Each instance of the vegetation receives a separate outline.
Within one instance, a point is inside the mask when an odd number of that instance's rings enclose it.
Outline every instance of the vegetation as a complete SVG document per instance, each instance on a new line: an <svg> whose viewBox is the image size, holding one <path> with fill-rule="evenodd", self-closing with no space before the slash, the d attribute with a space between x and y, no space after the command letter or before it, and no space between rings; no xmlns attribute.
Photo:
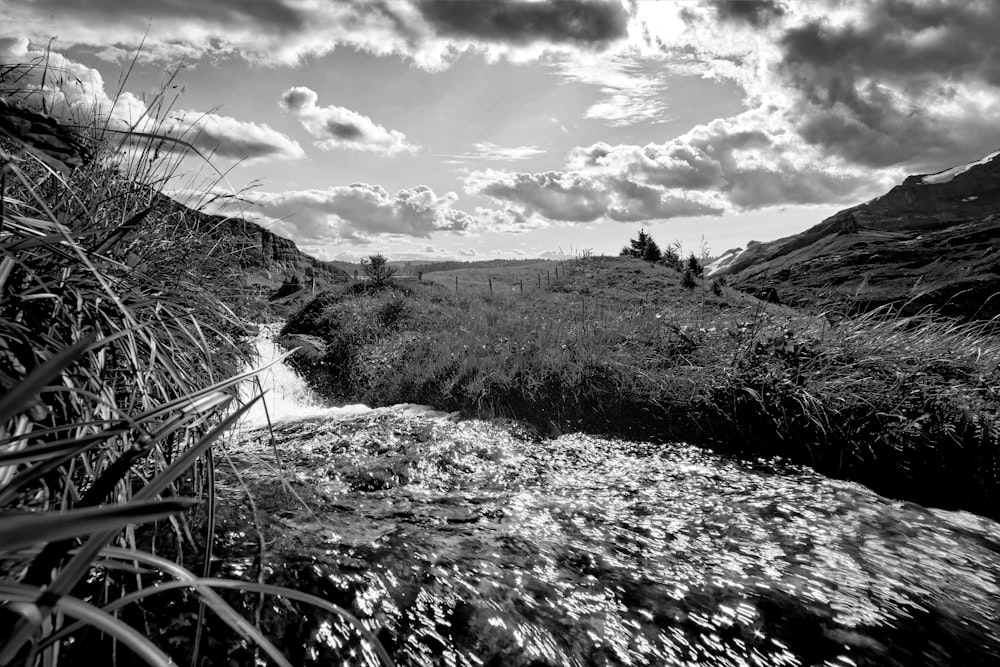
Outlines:
<svg viewBox="0 0 1000 667"><path fill-rule="evenodd" d="M882 492L937 506L966 508L995 517L1000 486L1000 339L991 327L964 325L928 317L896 318L888 311L842 322L833 314L814 316L768 304L731 290L685 289L681 272L630 258L595 258L559 264L561 279L548 289L517 293L455 292L437 284L358 295L349 291L325 293L287 322L284 334L320 337L324 349L294 361L314 385L331 397L374 404L417 402L482 417L517 417L547 432L582 430L664 441L689 441L748 458L780 455L833 475L858 480Z"/></svg>
<svg viewBox="0 0 1000 667"><path fill-rule="evenodd" d="M362 266L371 286L377 289L389 287L393 285L393 279L396 273L395 268L389 266L386 258L380 254L370 255L369 260L362 260Z"/></svg>
<svg viewBox="0 0 1000 667"><path fill-rule="evenodd" d="M291 664L252 622L258 593L302 600L352 623L354 619L319 598L262 584L213 577L215 446L246 407L234 411L239 383L251 375L236 372L249 359L239 318L211 292L235 260L222 246L218 253L189 251L220 246L199 236L184 207L171 206L159 190L177 168L185 142L111 127L102 118L79 118L73 131L31 108L39 89L27 85L35 65L0 67L0 83L8 83L0 103L0 200L0 568L0 664L171 664L169 655L199 664ZM59 74L46 71L40 80L59 86ZM377 642L359 625L358 631L378 653Z"/></svg>
<svg viewBox="0 0 1000 667"><path fill-rule="evenodd" d="M652 262L658 262L662 260L663 255L658 245L653 238L642 229L636 238L631 240L629 245L624 247L620 253L620 256L628 256L637 258Z"/></svg>

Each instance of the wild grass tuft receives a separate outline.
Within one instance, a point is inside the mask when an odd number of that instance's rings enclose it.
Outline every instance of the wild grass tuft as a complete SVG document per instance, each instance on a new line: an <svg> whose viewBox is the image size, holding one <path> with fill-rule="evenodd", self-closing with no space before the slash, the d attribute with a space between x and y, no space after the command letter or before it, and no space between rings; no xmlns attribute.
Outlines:
<svg viewBox="0 0 1000 667"><path fill-rule="evenodd" d="M154 126L138 131L120 130L98 115L76 120L81 126L69 129L30 104L36 95L45 100L48 83L28 66L0 67L0 82L5 83L0 122L0 564L0 665L56 664L59 660L129 664L174 664L171 659L191 656L192 666L220 659L288 665L279 648L215 590L237 589L303 601L351 622L378 660L390 661L369 631L350 615L310 596L253 582L222 580L210 577L213 505L214 446L248 406L236 409L237 385L253 375L237 372L249 359L242 321L206 287L219 278L205 272L206 246L210 244L161 191L179 165L186 142L157 135ZM206 627L229 627L232 640L213 638L215 649L200 640ZM209 620L198 614L199 603L211 611ZM190 563L201 576L180 565Z"/></svg>

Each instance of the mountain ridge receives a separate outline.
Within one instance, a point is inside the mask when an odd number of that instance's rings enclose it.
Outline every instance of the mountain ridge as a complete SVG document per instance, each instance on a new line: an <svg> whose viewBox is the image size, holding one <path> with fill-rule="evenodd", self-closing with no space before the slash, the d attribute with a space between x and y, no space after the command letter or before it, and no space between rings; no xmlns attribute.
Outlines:
<svg viewBox="0 0 1000 667"><path fill-rule="evenodd" d="M844 307L849 311L864 311L891 304L907 315L928 308L956 317L982 319L1000 314L1000 274L1000 150L980 160L927 175L912 175L880 197L838 212L801 233L773 241L751 245L715 271L736 287L795 306Z"/></svg>

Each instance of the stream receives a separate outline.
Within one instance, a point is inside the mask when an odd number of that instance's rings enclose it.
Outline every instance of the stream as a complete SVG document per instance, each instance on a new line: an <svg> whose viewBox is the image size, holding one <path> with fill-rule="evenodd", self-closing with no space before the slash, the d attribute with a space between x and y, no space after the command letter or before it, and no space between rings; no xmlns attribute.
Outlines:
<svg viewBox="0 0 1000 667"><path fill-rule="evenodd" d="M261 413L250 414L227 449L231 472L220 466L223 575L246 576L262 564L264 580L322 596L358 617L400 665L428 666L751 665L1000 665L1000 525L986 518L888 499L854 483L829 479L781 461L733 462L684 444L658 445L574 434L544 439L519 423L464 420L420 406L381 408L325 406L281 363L264 376L274 441ZM380 664L350 623L335 615L309 614L299 608L295 621L272 621L289 646L293 664ZM265 363L277 350L263 337L259 345Z"/></svg>

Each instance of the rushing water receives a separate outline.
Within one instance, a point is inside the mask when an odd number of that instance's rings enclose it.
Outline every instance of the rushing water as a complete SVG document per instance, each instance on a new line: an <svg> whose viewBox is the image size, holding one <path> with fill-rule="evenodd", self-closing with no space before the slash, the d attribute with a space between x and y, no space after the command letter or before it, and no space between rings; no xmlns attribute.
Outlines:
<svg viewBox="0 0 1000 667"><path fill-rule="evenodd" d="M975 515L931 509L883 498L863 487L776 462L736 463L684 445L654 445L576 435L541 440L517 425L466 421L415 409L311 408L306 416L274 407L277 460L264 430L247 431L232 456L257 497L256 513L268 536L267 579L320 594L362 618L401 665L949 665L1000 664L1000 525ZM342 621L317 619L306 631L301 660L307 664L377 664ZM230 516L230 569L241 573L257 552L238 521L249 516L245 507ZM261 461L285 472L280 484Z"/></svg>

